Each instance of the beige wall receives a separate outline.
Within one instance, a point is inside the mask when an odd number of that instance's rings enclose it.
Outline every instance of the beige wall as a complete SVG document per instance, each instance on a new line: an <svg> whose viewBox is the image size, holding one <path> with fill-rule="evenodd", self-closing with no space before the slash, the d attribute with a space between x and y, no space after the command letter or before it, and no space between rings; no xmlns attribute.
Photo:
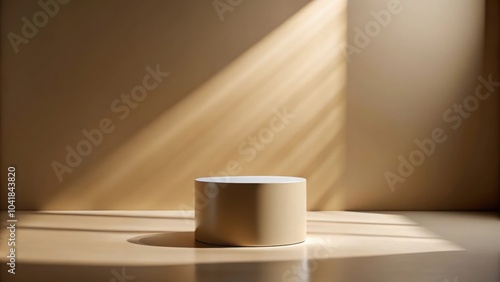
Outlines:
<svg viewBox="0 0 500 282"><path fill-rule="evenodd" d="M59 5L59 10L16 54L7 37L10 31L20 35L23 15L30 19L41 8L36 2L2 1L1 13L2 171L11 163L17 166L18 209L186 209L192 207L193 177L225 173L240 175L296 175L308 178L308 209L492 209L498 200L498 98L490 97L454 132L441 116L445 110L475 91L478 74L498 71L497 64L484 65L497 57L498 42L483 42L499 32L488 23L485 36L484 1L448 0L401 1L401 7L390 7L398 13L357 53L346 57L345 43L354 46L355 26L362 28L374 18L369 12L387 9L387 1L354 0L333 0L221 1L227 9L220 18L211 1L75 1ZM385 171L397 171L399 155L407 156L415 147L413 140L427 138L435 127L445 128L448 138L411 176L391 190L384 177ZM81 131L100 127L105 131L87 156L67 161L67 147L85 152L86 138ZM144 78L149 89L140 102L121 101L121 95L141 90ZM170 74L155 81L148 76L147 66ZM59 178L52 167L58 161Z"/></svg>
<svg viewBox="0 0 500 282"><path fill-rule="evenodd" d="M18 172L18 207L24 209L176 209L192 207L193 178L223 171L238 175L269 174L306 176L310 181L309 198L311 205L320 200L321 194L333 187L343 171L342 165L332 173L332 167L342 162L344 146L345 59L338 45L345 40L346 2L342 0L309 2L304 0L249 1L223 1L235 4L220 19L211 1L76 1L60 6L59 12L26 44L22 44L17 55L6 37L10 31L20 33L22 25L20 18L40 10L36 2L3 1L2 10L2 165L16 164ZM120 94L139 90L150 65L154 70L158 64L161 71L170 73L139 103L121 102ZM91 152L80 160L73 156L66 162L67 145L86 154L85 145L90 145L81 132L100 127L105 132L101 141L98 132ZM147 87L153 88L156 82L146 76ZM61 183L52 166L55 161L60 174Z"/></svg>
<svg viewBox="0 0 500 282"><path fill-rule="evenodd" d="M464 99L473 106L475 89L479 85L478 76L486 77L491 73L495 81L499 81L498 68L498 1L489 1L486 7L484 1L468 1L425 0L421 1L401 1L401 8L393 14L387 26L382 28L360 52L353 53L348 67L347 136L348 149L347 206L351 209L371 210L400 209L418 210L427 209L445 210L452 209L494 209L498 203L498 98L499 88L488 98L480 102L477 110L470 106L462 118L453 111L453 104L464 104ZM356 45L356 27L365 28L373 18L371 11L387 10L387 1L349 1L349 44ZM442 141L419 162L416 141L431 138L434 130L438 141ZM414 158L414 171L398 173L399 155L405 159ZM485 34L485 9L488 15Z"/></svg>

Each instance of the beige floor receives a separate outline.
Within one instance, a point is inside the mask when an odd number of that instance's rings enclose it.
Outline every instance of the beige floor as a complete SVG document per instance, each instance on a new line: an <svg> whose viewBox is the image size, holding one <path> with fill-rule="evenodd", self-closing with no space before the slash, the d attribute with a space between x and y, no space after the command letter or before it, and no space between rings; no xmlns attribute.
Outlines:
<svg viewBox="0 0 500 282"><path fill-rule="evenodd" d="M7 250L5 240L8 231L3 227L0 253L2 260L1 281L199 281L419 281L453 282L474 281L500 282L500 220L497 215L480 213L410 212L375 213L357 212L308 212L308 233L306 242L291 246L239 248L211 246L195 242L193 238L194 225L192 212L165 211L158 212L148 211L139 212L121 211L84 212L72 211L68 212L26 212L19 215L17 225L17 256L16 275L7 274L5 261Z"/></svg>

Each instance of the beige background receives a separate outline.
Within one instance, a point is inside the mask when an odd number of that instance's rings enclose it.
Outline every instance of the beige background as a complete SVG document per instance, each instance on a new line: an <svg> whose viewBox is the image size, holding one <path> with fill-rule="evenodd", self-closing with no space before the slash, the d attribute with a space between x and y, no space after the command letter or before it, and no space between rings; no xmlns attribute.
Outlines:
<svg viewBox="0 0 500 282"><path fill-rule="evenodd" d="M452 123L443 121L442 114L455 103L462 103L465 97L473 94L478 83L477 76L493 73L496 81L500 80L498 69L498 36L498 1L444 1L402 1L403 10L392 18L391 22L361 53L353 55L348 70L347 130L348 134L348 205L350 209L376 210L383 209L407 209L411 210L434 209L440 210L455 209L494 209L499 200L498 183L498 104L499 88L473 112L456 131L451 128ZM398 156L408 157L416 147L413 140L429 138L433 128L442 128L449 138L444 143L437 145L435 153L425 159L424 163L402 183L396 184L394 193L387 193L388 184L382 176L385 171L396 171L399 163ZM377 11L384 8L386 1L349 1L349 31L371 20L370 10ZM350 31L348 39L352 42L354 33Z"/></svg>
<svg viewBox="0 0 500 282"><path fill-rule="evenodd" d="M386 9L388 1L354 0L331 0L307 1L303 0L243 1L224 14L221 21L211 1L179 1L73 1L61 6L59 11L16 55L6 36L10 32L21 33L21 16L30 17L41 9L35 1L2 1L1 14L2 172L13 163L17 169L17 209L188 209L192 207L193 178L228 172L239 175L294 175L308 178L308 208L312 210L333 209L439 209L493 209L498 203L498 93L483 103L454 133L440 117L446 109L473 93L479 74L493 73L498 81L498 1L440 0L401 1L402 12L393 16L390 23L347 63L343 45L353 43L356 26L362 28L373 19L370 12ZM407 155L415 148L413 140L427 138L434 127L446 128L449 137L406 181L390 191L383 172L397 169L399 155ZM104 118L109 118L115 127L90 154L59 181L51 165L55 161L64 163L68 144L72 149L85 138L80 131L95 129ZM161 70L170 73L123 121L110 107L113 101L142 83L146 67L159 65ZM248 137L260 135L265 142L251 150ZM284 122L275 113L285 110L293 115Z"/></svg>

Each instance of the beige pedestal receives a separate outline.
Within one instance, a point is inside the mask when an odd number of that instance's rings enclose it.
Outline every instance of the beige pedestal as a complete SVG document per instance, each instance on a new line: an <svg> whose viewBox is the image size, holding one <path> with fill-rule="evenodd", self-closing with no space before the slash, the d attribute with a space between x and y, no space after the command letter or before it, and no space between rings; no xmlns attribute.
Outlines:
<svg viewBox="0 0 500 282"><path fill-rule="evenodd" d="M304 242L306 233L306 179L297 177L271 176L233 176L231 177L214 177L196 178L195 183L195 215L196 225L195 236L196 240L210 244L236 246L268 246L292 244Z"/></svg>

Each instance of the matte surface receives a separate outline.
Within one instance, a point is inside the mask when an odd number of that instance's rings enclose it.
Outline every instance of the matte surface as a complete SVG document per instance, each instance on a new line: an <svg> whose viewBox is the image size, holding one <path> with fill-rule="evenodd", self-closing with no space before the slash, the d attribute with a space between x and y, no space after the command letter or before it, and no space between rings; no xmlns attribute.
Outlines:
<svg viewBox="0 0 500 282"><path fill-rule="evenodd" d="M202 242L220 245L243 246L271 246L301 243L305 240L306 230L306 179L295 177L265 176L235 176L233 177L225 177L199 178L195 180L195 219L196 223L195 238Z"/></svg>
<svg viewBox="0 0 500 282"><path fill-rule="evenodd" d="M493 74L498 82L499 9L497 0L400 0L402 11L391 16L390 23L383 27L360 52L346 58L344 43L354 44L357 28L362 29L374 22L374 14L388 8L389 0L334 0L330 1L282 0L222 1L240 4L220 20L211 1L160 0L137 1L70 1L32 38L15 54L7 37L9 31L21 35L22 17L30 18L41 9L37 1L3 0L1 4L1 140L2 172L9 165L16 165L19 171L18 209L32 210L153 209L193 209L192 178L224 172L237 175L265 173L299 175L309 180L308 210L414 210L493 209L498 206L499 89L454 131L442 119L443 112L475 91L478 74ZM383 173L397 170L400 155L406 158L416 147L414 140L428 138L435 127L444 127L449 138L392 193ZM73 148L85 138L81 131L95 129L103 118L110 118L116 127L110 134L59 181L51 165L54 161L65 163L67 145ZM169 75L124 117L110 108L111 103L125 94L141 83L148 66L157 66ZM293 116L284 123L275 116L284 109ZM250 145L249 137L256 137L259 145ZM271 121L278 131L269 133ZM0 175L4 184L6 174Z"/></svg>
<svg viewBox="0 0 500 282"><path fill-rule="evenodd" d="M184 281L188 282L225 281L251 281L256 282L301 281L398 282L404 281L433 282L499 282L500 237L500 222L497 216L477 213L413 212L391 214L350 212L308 212L308 236L305 243L296 245L260 248L216 247L195 242L193 234L194 227L193 212L185 213L180 212L102 211L89 212L68 211L64 212L42 212L22 213L19 218L17 233L19 240L17 273L14 277L6 275L5 264L1 264L1 281L49 281L54 282L79 281L111 281L123 273L133 277L133 281ZM3 263L6 255L6 244L1 244L0 254ZM7 230L2 230L2 241L5 237Z"/></svg>

